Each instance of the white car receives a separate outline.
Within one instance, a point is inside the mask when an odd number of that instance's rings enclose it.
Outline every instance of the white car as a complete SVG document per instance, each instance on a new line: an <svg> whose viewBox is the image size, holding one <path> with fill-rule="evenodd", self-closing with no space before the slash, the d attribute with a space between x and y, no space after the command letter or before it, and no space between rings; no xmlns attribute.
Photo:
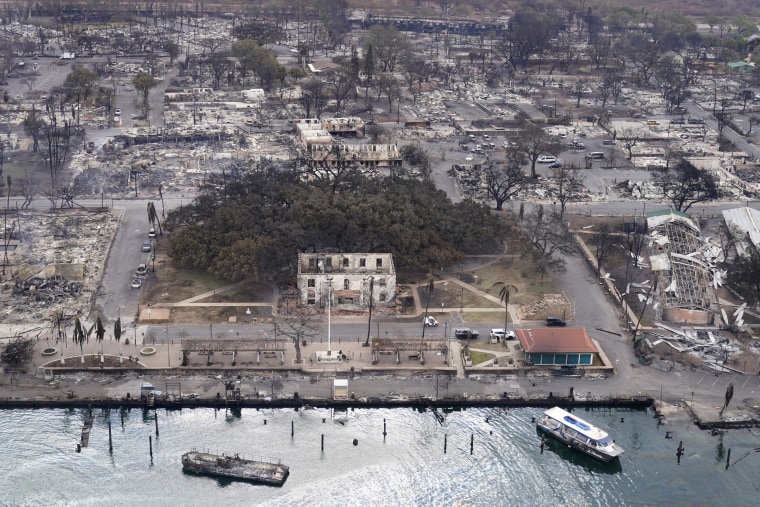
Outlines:
<svg viewBox="0 0 760 507"><path fill-rule="evenodd" d="M114 110L114 114L115 116L119 116L121 113L121 109L119 108L115 108Z"/></svg>
<svg viewBox="0 0 760 507"><path fill-rule="evenodd" d="M437 320L433 317L431 316L427 316L427 317L423 319L423 322L426 327L436 327L439 325Z"/></svg>
<svg viewBox="0 0 760 507"><path fill-rule="evenodd" d="M516 335L514 331L510 330L506 330L506 331L502 328L495 328L491 329L489 334L491 341L504 341L508 339L516 339Z"/></svg>
<svg viewBox="0 0 760 507"><path fill-rule="evenodd" d="M547 164L553 163L557 161L557 160L555 156L549 156L541 155L537 160L538 163Z"/></svg>

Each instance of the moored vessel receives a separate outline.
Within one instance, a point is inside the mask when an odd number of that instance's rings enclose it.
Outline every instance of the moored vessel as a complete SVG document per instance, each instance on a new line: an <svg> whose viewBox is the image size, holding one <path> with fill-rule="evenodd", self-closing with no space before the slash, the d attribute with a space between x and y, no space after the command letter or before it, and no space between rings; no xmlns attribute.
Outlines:
<svg viewBox="0 0 760 507"><path fill-rule="evenodd" d="M224 454L220 455L203 452L191 451L182 455L182 464L185 471L196 473L249 481L278 486L282 486L289 474L289 466L265 461L260 461L243 458L236 454L232 456Z"/></svg>
<svg viewBox="0 0 760 507"><path fill-rule="evenodd" d="M559 407L554 407L545 411L543 416L537 423L538 429L554 437L564 443L592 457L604 462L609 462L616 458L624 453L623 448L615 442L607 432L580 418L575 416Z"/></svg>

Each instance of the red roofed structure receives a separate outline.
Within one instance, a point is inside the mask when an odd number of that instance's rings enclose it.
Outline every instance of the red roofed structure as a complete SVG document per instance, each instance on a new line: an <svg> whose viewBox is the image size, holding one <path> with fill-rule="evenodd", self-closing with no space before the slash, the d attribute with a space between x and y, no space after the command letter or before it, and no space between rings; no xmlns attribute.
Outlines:
<svg viewBox="0 0 760 507"><path fill-rule="evenodd" d="M587 332L585 328L571 328L544 327L528 329L517 329L516 333L525 354L525 360L528 364L539 365L586 365L590 366L594 364L594 357L599 355L599 350Z"/></svg>

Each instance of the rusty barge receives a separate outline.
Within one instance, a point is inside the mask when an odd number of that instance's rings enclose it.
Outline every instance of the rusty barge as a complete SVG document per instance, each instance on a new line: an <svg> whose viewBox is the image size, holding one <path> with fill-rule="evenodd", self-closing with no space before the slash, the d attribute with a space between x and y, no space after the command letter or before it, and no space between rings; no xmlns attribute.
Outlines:
<svg viewBox="0 0 760 507"><path fill-rule="evenodd" d="M282 486L289 475L289 467L283 464L264 461L259 461L243 458L236 454L232 455L224 454L220 455L197 451L193 450L182 455L182 465L185 472L242 480L276 486Z"/></svg>

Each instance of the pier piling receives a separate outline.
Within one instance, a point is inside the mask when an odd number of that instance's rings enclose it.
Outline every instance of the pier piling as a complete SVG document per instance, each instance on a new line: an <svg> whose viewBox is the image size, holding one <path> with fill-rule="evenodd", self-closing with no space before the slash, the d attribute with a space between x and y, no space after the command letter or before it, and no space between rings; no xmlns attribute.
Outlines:
<svg viewBox="0 0 760 507"><path fill-rule="evenodd" d="M729 448L727 453L726 464L726 470L728 469L730 465L731 449L732 448Z"/></svg>
<svg viewBox="0 0 760 507"><path fill-rule="evenodd" d="M474 433L471 434L470 449L470 455L474 454L473 453L474 445Z"/></svg>
<svg viewBox="0 0 760 507"><path fill-rule="evenodd" d="M321 451L324 451L324 434L321 434Z"/></svg>
<svg viewBox="0 0 760 507"><path fill-rule="evenodd" d="M152 440L152 436L149 435L149 451L151 459L152 461L153 457Z"/></svg>
<svg viewBox="0 0 760 507"><path fill-rule="evenodd" d="M383 422L383 430L384 444L385 442L385 438L387 435L387 431L386 420L384 417Z"/></svg>
<svg viewBox="0 0 760 507"><path fill-rule="evenodd" d="M291 421L291 438L295 437L294 436L294 421Z"/></svg>
<svg viewBox="0 0 760 507"><path fill-rule="evenodd" d="M444 437L444 454L448 453L447 452L447 434L445 434Z"/></svg>
<svg viewBox="0 0 760 507"><path fill-rule="evenodd" d="M112 429L111 422L109 419L108 423L108 427L109 445L109 452L111 453L113 452L112 437Z"/></svg>
<svg viewBox="0 0 760 507"><path fill-rule="evenodd" d="M158 439L159 434L158 417L158 413L156 410L155 415L155 430L156 436Z"/></svg>

